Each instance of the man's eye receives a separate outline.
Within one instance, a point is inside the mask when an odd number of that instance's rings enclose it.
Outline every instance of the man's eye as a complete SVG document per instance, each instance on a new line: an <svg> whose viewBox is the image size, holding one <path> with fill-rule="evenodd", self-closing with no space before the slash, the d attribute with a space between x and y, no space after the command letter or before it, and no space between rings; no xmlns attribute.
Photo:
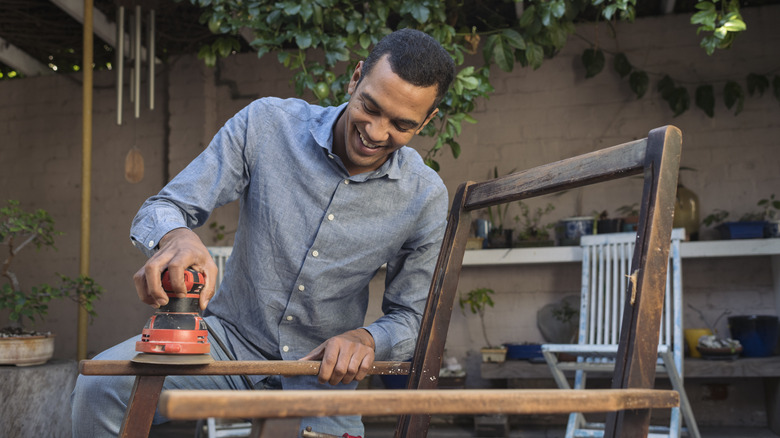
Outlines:
<svg viewBox="0 0 780 438"><path fill-rule="evenodd" d="M366 113L374 115L377 114L377 111L369 108L369 106L368 108L364 102L362 105L363 109Z"/></svg>

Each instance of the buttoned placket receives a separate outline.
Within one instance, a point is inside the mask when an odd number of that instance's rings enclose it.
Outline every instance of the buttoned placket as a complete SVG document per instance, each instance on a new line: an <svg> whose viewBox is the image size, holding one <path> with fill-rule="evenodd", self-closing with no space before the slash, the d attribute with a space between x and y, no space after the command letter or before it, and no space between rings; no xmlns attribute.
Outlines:
<svg viewBox="0 0 780 438"><path fill-rule="evenodd" d="M296 317L293 313L294 302L307 298L299 295L307 292L306 273L311 262L316 260L322 255L319 249L312 249L319 247L320 235L329 232L328 224L336 220L336 214L332 212L327 211L321 224L320 229L315 239L309 252L309 256L302 267L296 282L295 290L291 296L280 329L280 342L282 353L288 353L293 348L289 345L284 343L284 326L296 323ZM328 208L332 208L333 202L338 196L338 192L346 186L350 185L351 181L349 179L345 179L337 185L334 195ZM284 359L291 359L286 357L283 356ZM333 156L329 155L330 159Z"/></svg>

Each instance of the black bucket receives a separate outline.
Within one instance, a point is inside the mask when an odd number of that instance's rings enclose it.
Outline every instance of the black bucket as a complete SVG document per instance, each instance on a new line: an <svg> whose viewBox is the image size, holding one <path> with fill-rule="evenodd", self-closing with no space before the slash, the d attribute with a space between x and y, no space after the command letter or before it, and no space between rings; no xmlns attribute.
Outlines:
<svg viewBox="0 0 780 438"><path fill-rule="evenodd" d="M739 340L743 347L742 356L749 357L763 357L772 356L777 342L778 332L778 317L767 315L747 315L745 316L733 316L728 318L729 328L732 338Z"/></svg>

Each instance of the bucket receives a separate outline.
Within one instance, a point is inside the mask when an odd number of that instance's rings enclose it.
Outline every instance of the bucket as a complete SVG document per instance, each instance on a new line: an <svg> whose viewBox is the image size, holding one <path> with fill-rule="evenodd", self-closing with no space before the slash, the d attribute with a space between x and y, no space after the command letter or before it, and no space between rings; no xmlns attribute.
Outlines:
<svg viewBox="0 0 780 438"><path fill-rule="evenodd" d="M743 347L742 356L747 357L763 357L772 356L777 342L778 330L778 319L776 316L764 315L748 315L744 316L733 316L728 318L729 328L732 338L739 340Z"/></svg>

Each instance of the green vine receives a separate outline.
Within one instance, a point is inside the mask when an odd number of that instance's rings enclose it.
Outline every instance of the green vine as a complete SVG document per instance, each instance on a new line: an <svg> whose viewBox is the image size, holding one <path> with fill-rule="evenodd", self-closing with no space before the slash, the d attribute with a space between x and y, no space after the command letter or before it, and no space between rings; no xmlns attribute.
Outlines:
<svg viewBox="0 0 780 438"><path fill-rule="evenodd" d="M458 69L456 80L441 104L436 119L421 132L436 139L424 157L428 165L439 170L435 158L446 145L456 159L460 155L461 147L457 140L464 124L478 122L471 114L480 98L487 98L494 90L490 82L490 72L494 65L509 73L518 65L536 69L563 48L578 22L605 20L633 20L636 15L636 0L485 0L383 0L368 2L357 2L350 0L188 0L204 9L201 20L213 32L224 36L200 50L199 55L209 66L238 49L238 35L253 34L251 45L262 59L273 52L279 62L294 72L292 82L299 97L307 95L323 105L339 104L345 100L345 90L355 64L367 55L371 46L393 30L408 27L422 30L437 39L453 58ZM709 54L717 48L729 47L736 34L745 28L736 1L704 0L699 3L691 21L704 33L702 45ZM622 76L628 76L631 89L641 98L650 86L647 73L632 67L624 55L614 61ZM604 53L595 45L583 54L588 78L597 75L605 65ZM674 105L675 113L687 109L683 91L675 87L661 91ZM481 52L483 66L463 66L467 57ZM703 90L702 103L708 97Z"/></svg>

